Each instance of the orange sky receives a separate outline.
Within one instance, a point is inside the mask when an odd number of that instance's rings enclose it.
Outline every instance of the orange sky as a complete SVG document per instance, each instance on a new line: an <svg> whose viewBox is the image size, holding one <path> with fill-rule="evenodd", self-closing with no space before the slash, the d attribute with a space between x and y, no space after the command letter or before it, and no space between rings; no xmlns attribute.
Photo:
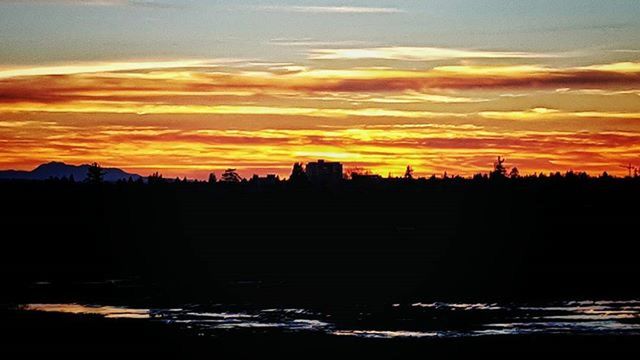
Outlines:
<svg viewBox="0 0 640 360"><path fill-rule="evenodd" d="M369 49L378 61L361 60L362 52L332 51L311 54L312 63L262 63L229 59L80 63L40 66L4 66L0 71L0 168L30 169L45 161L62 161L75 164L97 161L104 166L114 166L145 175L158 170L166 176L206 177L208 173L235 166L245 177L255 173L276 173L287 177L293 162L320 158L341 161L348 167L362 167L377 173L401 175L409 163L421 176L444 173L467 175L488 170L498 154L525 173L573 170L625 174L622 164L640 164L640 63L627 61L578 66L556 65L530 54L536 61L494 60L509 55L486 52L488 60L460 61L457 55L433 49L398 49ZM406 65L388 57L426 56L428 52L450 59L439 64ZM379 61L391 62L381 67Z"/></svg>

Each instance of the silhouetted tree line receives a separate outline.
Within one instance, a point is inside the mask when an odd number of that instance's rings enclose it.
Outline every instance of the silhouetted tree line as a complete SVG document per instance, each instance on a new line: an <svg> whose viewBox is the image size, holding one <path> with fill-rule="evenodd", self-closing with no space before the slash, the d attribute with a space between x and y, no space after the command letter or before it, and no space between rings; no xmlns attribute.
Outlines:
<svg viewBox="0 0 640 360"><path fill-rule="evenodd" d="M347 170L341 183L332 187L351 186L370 186L385 187L455 183L497 183L495 184L546 182L595 182L604 181L613 182L627 181L640 182L640 173L638 169L630 168L629 176L623 177L610 176L607 172L597 175L592 175L585 172L576 172L572 171L549 173L538 173L522 175L517 167L507 168L506 159L499 156L488 173L479 173L469 177L464 177L457 175L449 175L446 171L440 176L434 175L427 177L415 177L413 167L408 165L403 176L399 177L390 176L384 177L358 167ZM303 163L296 162L293 166L290 176L284 179L272 174L264 177L256 175L248 179L241 176L234 167L223 171L219 179L215 173L210 173L207 180L189 179L187 177L171 179L165 178L160 172L154 172L146 177L121 179L115 183L119 185L182 186L207 186L211 188L314 188L307 175ZM95 162L89 165L84 183L95 185L104 183L105 170ZM65 183L77 183L72 174L68 177L51 177L46 182Z"/></svg>
<svg viewBox="0 0 640 360"><path fill-rule="evenodd" d="M291 274L288 280L306 283L315 277L331 288L325 294L340 294L371 278L372 288L385 294L393 294L385 274L408 274L426 285L422 294L470 294L510 296L519 289L527 294L548 294L591 288L603 297L617 297L606 289L638 291L631 285L638 278L636 228L640 190L640 177L614 177L605 173L595 176L580 172L523 175L501 157L484 173L469 178L447 174L418 178L410 166L396 177L377 175L355 168L347 178L324 188L310 181L302 164L295 164L287 180L268 175L244 178L234 169L211 175L207 181L162 176L159 172L140 180L123 179L116 183L105 182L98 165L92 167L93 181L53 179L49 181L0 182L1 209L8 233L22 232L23 241L7 241L5 272L26 279L38 279L55 271L63 277L86 272L140 275L172 285L189 281L197 293L213 279L227 285L226 278L273 274ZM336 290L332 284L344 274L359 274L363 271L372 271ZM312 276L300 276L302 267Z"/></svg>

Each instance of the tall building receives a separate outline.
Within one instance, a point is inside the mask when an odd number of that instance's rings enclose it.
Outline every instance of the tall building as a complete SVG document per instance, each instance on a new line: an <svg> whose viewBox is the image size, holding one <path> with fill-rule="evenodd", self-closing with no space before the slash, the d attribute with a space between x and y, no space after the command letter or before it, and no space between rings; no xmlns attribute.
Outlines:
<svg viewBox="0 0 640 360"><path fill-rule="evenodd" d="M305 172L310 182L316 185L334 185L339 183L343 178L343 165L338 162L327 162L323 160L319 160L316 162L311 162L306 165Z"/></svg>

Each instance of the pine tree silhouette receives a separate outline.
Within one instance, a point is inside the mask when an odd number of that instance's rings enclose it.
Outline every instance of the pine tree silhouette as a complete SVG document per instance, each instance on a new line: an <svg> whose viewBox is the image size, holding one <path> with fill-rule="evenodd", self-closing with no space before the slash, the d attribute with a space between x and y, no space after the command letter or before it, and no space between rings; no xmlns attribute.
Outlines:
<svg viewBox="0 0 640 360"><path fill-rule="evenodd" d="M98 184L103 182L105 173L101 166L96 162L93 163L88 166L87 177L87 182L94 184Z"/></svg>

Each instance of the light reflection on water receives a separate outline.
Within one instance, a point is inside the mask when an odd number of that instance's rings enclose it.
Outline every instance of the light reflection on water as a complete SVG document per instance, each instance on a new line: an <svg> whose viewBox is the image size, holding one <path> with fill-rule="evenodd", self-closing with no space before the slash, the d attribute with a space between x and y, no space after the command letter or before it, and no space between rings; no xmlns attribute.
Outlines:
<svg viewBox="0 0 640 360"><path fill-rule="evenodd" d="M395 338L413 338L432 337L436 337L440 336L438 332L429 332L407 331L400 331L366 330L337 330L332 332L333 335L342 336L354 336L368 338L380 338L384 339Z"/></svg>
<svg viewBox="0 0 640 360"><path fill-rule="evenodd" d="M107 318L146 319L150 321L158 321L201 333L215 334L221 331L270 331L313 332L331 335L381 339L406 338L442 338L544 334L605 335L640 335L640 300L626 301L572 301L541 305L482 303L450 303L438 302L430 303L394 304L381 312L339 311L335 313L293 308L241 309L222 305L206 306L191 305L176 309L147 309L110 306L100 306L76 304L30 304L21 306L18 310L49 312L99 316Z"/></svg>
<svg viewBox="0 0 640 360"><path fill-rule="evenodd" d="M19 309L27 311L35 311L61 313L92 315L99 315L108 318L119 318L142 319L146 319L150 318L150 309L136 309L123 307L107 306L98 306L75 304L29 304L19 307Z"/></svg>

